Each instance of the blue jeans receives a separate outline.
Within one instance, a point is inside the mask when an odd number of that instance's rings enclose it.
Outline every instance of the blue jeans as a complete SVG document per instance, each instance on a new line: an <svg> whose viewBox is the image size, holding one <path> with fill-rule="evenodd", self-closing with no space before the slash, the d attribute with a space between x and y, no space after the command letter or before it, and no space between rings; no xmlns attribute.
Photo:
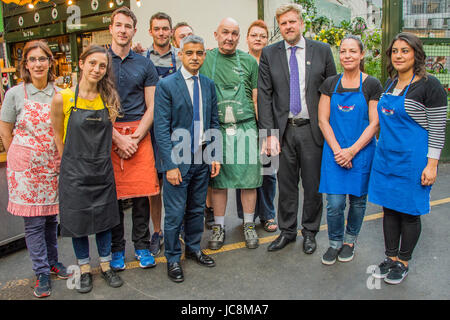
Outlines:
<svg viewBox="0 0 450 320"><path fill-rule="evenodd" d="M328 233L330 245L333 248L337 249L341 248L344 242L347 243L354 244L360 231L365 213L367 198L367 194L359 197L349 195L350 206L347 219L347 226L345 227L345 215L344 211L346 207L346 201L347 195L343 194L327 194L327 213ZM345 229L345 235L344 234L344 227Z"/></svg>
<svg viewBox="0 0 450 320"><path fill-rule="evenodd" d="M56 215L49 215L51 216L24 217L25 233L26 244L33 264L33 270L36 275L43 274L50 274L50 267L58 262L57 231L57 227L58 223Z"/></svg>
<svg viewBox="0 0 450 320"><path fill-rule="evenodd" d="M96 240L98 253L100 258L100 262L107 262L111 261L111 229L103 232L96 234ZM72 238L73 247L77 258L79 265L87 264L90 262L89 247L89 240L87 236L83 237L77 238Z"/></svg>
<svg viewBox="0 0 450 320"><path fill-rule="evenodd" d="M270 220L275 218L275 211L274 200L276 193L276 175L275 174L271 175L263 175L263 183L261 187L257 188L257 197L255 209L255 220L259 215L260 221L265 221ZM237 213L239 218L243 219L243 211L241 199L241 194L240 189L236 189L236 197Z"/></svg>

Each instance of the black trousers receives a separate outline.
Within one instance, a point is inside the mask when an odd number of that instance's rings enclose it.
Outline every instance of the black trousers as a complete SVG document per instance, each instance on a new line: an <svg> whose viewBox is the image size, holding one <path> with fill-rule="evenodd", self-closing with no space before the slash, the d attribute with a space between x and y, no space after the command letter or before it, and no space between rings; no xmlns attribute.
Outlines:
<svg viewBox="0 0 450 320"><path fill-rule="evenodd" d="M294 239L297 235L297 219L299 203L299 182L301 178L304 196L303 208L301 222L303 236L308 235L314 235L319 231L323 207L322 194L318 192L320 180L320 175L322 152L322 148L314 142L309 123L299 127L288 124L285 131L281 145L281 149L278 176L279 197L278 210L278 222L281 234L290 239Z"/></svg>
<svg viewBox="0 0 450 320"><path fill-rule="evenodd" d="M391 257L398 257L400 260L407 261L411 260L412 254L414 249L417 244L421 231L421 223L420 216L416 216L402 213L387 208L383 208L384 213L383 224L383 229L385 242L386 256Z"/></svg>
<svg viewBox="0 0 450 320"><path fill-rule="evenodd" d="M132 198L132 240L134 244L135 250L150 249L150 232L149 228L150 210L149 201L148 197ZM112 229L112 242L111 251L113 252L124 251L126 242L125 240L124 221L123 201L119 199L119 206L120 224Z"/></svg>

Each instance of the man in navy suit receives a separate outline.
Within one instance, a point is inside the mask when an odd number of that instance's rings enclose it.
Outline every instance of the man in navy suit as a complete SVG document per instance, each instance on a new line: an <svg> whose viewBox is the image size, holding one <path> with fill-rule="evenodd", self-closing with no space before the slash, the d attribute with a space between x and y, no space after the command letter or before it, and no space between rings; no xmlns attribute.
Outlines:
<svg viewBox="0 0 450 320"><path fill-rule="evenodd" d="M181 49L178 54L183 65L176 73L159 81L156 88L155 97L155 113L154 126L156 141L160 150L161 164L163 174L164 206L165 210L164 231L165 253L168 263L168 277L175 282L182 282L184 277L180 262L182 252L179 237L180 229L184 218L185 240L185 257L192 259L201 265L211 267L215 266L215 261L200 250L200 243L203 231L203 221L209 176L214 177L218 175L220 168L219 162L213 161L209 164L209 157L204 157L213 146L209 140L211 134L216 135L219 128L216 93L213 81L198 73L206 56L203 39L193 34L181 40ZM218 148L223 143L219 138ZM210 148L206 148L206 144L210 144Z"/></svg>

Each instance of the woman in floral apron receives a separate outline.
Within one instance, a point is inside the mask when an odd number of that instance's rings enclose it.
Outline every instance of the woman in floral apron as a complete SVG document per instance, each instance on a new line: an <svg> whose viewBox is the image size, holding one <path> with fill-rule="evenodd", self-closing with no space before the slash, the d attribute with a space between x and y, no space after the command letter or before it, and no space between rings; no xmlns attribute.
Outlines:
<svg viewBox="0 0 450 320"><path fill-rule="evenodd" d="M55 75L52 52L44 41L33 41L26 44L22 59L19 66L23 83L11 88L6 94L1 113L0 133L7 152L7 175L9 195L8 210L11 214L24 217L25 233L25 238L37 279L34 295L38 297L45 297L51 295L50 273L56 273L59 278L65 279L70 276L62 263L58 262L57 241L57 216L59 212L58 195L58 179L60 159L56 147L50 119L50 103L56 91L53 82Z"/></svg>

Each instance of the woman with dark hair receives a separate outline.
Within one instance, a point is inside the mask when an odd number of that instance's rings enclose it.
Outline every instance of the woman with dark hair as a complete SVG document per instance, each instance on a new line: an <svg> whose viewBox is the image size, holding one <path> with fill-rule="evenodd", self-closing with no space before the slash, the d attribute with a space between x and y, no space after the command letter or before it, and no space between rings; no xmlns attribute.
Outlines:
<svg viewBox="0 0 450 320"><path fill-rule="evenodd" d="M119 215L114 175L111 159L112 137L112 125L119 113L120 103L112 79L111 59L105 48L95 45L91 45L81 54L79 64L81 72L79 84L75 88L63 90L53 98L51 116L58 151L62 155L59 191L60 196L61 230L61 236L72 237L73 246L81 271L80 287L76 289L81 293L86 293L92 290L92 277L90 265L89 244L88 235L95 234L102 275L110 287L120 287L123 283L120 277L110 268L111 254L111 229L119 223Z"/></svg>
<svg viewBox="0 0 450 320"><path fill-rule="evenodd" d="M388 57L388 70L390 77L386 84L386 89L377 106L380 124L380 134L373 162L369 185L369 200L383 207L384 214L383 225L386 258L372 275L377 278L383 278L389 284L400 284L408 273L408 265L421 232L421 223L420 216L430 212L430 189L436 179L438 162L445 138L447 95L438 79L426 73L425 64L425 55L420 38L410 33L400 33L392 41L386 53Z"/></svg>
<svg viewBox="0 0 450 320"><path fill-rule="evenodd" d="M330 77L324 81L320 89L322 94L319 103L319 126L325 138L321 168L321 178L319 192L327 194L327 213L328 233L330 246L322 258L322 264L333 265L337 259L342 262L352 261L354 255L356 239L359 234L365 213L367 198L369 175L376 144L375 135L378 130L378 118L376 107L382 91L381 83L375 78L363 73L364 46L360 38L349 34L342 40L339 50L340 62L344 70L342 74ZM345 228L345 211L347 195L350 203L347 220L347 225Z"/></svg>
<svg viewBox="0 0 450 320"><path fill-rule="evenodd" d="M54 85L55 73L53 56L47 44L42 41L31 41L26 44L23 51L23 58L19 64L19 68L23 82L10 89L7 93L1 110L0 135L7 152L7 175L9 195L8 210L11 214L24 217L26 243L33 265L33 269L37 277L34 295L39 298L49 296L51 292L50 273L56 273L59 278L65 279L70 276L62 263L58 262L57 238L58 191L58 175L60 159L55 143L50 117L50 103L57 90Z"/></svg>

